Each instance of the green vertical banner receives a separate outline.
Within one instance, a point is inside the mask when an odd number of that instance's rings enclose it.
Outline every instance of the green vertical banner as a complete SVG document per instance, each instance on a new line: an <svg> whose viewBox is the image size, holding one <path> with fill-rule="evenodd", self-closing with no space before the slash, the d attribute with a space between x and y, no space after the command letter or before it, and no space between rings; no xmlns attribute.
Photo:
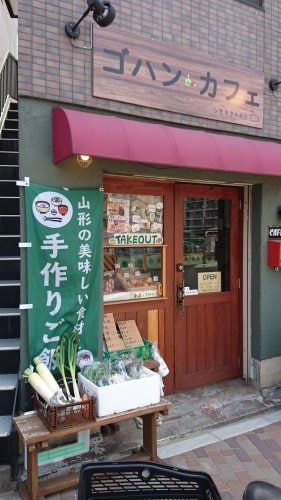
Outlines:
<svg viewBox="0 0 281 500"><path fill-rule="evenodd" d="M39 355L51 369L54 368L54 351L63 332L71 334L75 330L80 334L80 347L86 357L91 354L97 356L102 312L102 219L103 193L98 189L61 189L32 183L26 189L26 221L27 241L31 243L31 247L27 249L27 262L28 302L31 306L28 310L28 331L29 359L31 363L33 357Z"/></svg>

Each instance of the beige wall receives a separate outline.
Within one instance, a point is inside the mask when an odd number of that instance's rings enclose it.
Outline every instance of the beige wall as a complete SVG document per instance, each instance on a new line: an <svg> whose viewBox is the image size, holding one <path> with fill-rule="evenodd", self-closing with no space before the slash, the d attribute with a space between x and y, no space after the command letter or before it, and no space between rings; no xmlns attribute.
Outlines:
<svg viewBox="0 0 281 500"><path fill-rule="evenodd" d="M10 18L10 16L5 3L3 0L0 0L0 72L6 57L9 52L17 59L18 47L18 35L17 30L18 24L18 20L14 18Z"/></svg>
<svg viewBox="0 0 281 500"><path fill-rule="evenodd" d="M192 126L269 138L280 138L281 100L276 98L269 89L268 82L273 77L281 78L281 64L279 42L281 27L281 10L278 1L264 0L264 11L255 9L236 0L160 0L156 3L148 0L129 1L125 0L112 0L117 13L114 25L116 29L126 31L167 43L171 43L183 50L198 50L198 59L203 54L238 66L263 72L265 77L264 92L264 129L258 129L210 120L106 100L92 97L92 50L77 47L73 45L90 46L91 15L81 22L81 36L72 44L64 31L65 24L70 21L78 21L88 4L79 0L74 0L67 2L43 2L39 0L20 0L19 9L20 37L19 95L30 96L102 110ZM108 28L99 28L95 23L95 29L99 30Z"/></svg>

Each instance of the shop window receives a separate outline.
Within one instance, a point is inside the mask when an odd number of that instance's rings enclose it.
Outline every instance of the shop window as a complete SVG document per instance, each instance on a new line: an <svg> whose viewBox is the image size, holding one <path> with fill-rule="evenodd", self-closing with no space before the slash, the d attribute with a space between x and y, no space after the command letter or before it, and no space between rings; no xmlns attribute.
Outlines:
<svg viewBox="0 0 281 500"><path fill-rule="evenodd" d="M165 246L163 242L163 196L107 193L104 198L103 235L104 257L103 282L104 302L149 299L163 297L163 287L165 280L163 269L163 263L165 259Z"/></svg>
<svg viewBox="0 0 281 500"><path fill-rule="evenodd" d="M239 1L241 3L248 4L246 5L252 6L259 9L263 10L263 8L264 0L236 0Z"/></svg>
<svg viewBox="0 0 281 500"><path fill-rule="evenodd" d="M195 198L185 198L184 203L184 228L183 241L184 263L184 284L187 294L216 291L214 292L228 291L230 288L230 223L231 203L229 200L217 199ZM202 281L207 272L208 277L212 278L211 283Z"/></svg>

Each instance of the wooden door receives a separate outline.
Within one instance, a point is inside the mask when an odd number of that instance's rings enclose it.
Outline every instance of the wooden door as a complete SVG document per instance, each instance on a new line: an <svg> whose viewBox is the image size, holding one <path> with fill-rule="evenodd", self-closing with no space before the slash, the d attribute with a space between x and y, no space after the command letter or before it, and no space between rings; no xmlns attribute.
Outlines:
<svg viewBox="0 0 281 500"><path fill-rule="evenodd" d="M242 251L241 208L241 189L233 187L176 184L175 189L175 281L176 285L175 316L175 390L182 390L242 375L242 340L241 301L242 292L241 269Z"/></svg>

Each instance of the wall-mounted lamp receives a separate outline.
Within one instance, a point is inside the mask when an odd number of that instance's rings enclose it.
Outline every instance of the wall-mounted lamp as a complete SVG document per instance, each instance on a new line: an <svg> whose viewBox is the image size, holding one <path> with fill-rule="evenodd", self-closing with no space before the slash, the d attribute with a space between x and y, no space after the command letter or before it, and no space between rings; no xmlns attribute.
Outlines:
<svg viewBox="0 0 281 500"><path fill-rule="evenodd" d="M279 81L276 79L271 79L269 82L269 86L272 91L274 91L278 90L278 88L281 83L281 81Z"/></svg>
<svg viewBox="0 0 281 500"><path fill-rule="evenodd" d="M109 25L113 22L116 13L114 8L109 1L105 0L87 0L88 7L81 17L77 23L70 22L65 25L65 31L67 35L71 38L77 38L80 34L80 30L79 25L84 18L91 12L93 12L93 18L96 23L101 27L105 27Z"/></svg>
<svg viewBox="0 0 281 500"><path fill-rule="evenodd" d="M91 164L93 160L93 158L91 156L87 155L77 155L76 158L78 165L82 168L88 168Z"/></svg>

